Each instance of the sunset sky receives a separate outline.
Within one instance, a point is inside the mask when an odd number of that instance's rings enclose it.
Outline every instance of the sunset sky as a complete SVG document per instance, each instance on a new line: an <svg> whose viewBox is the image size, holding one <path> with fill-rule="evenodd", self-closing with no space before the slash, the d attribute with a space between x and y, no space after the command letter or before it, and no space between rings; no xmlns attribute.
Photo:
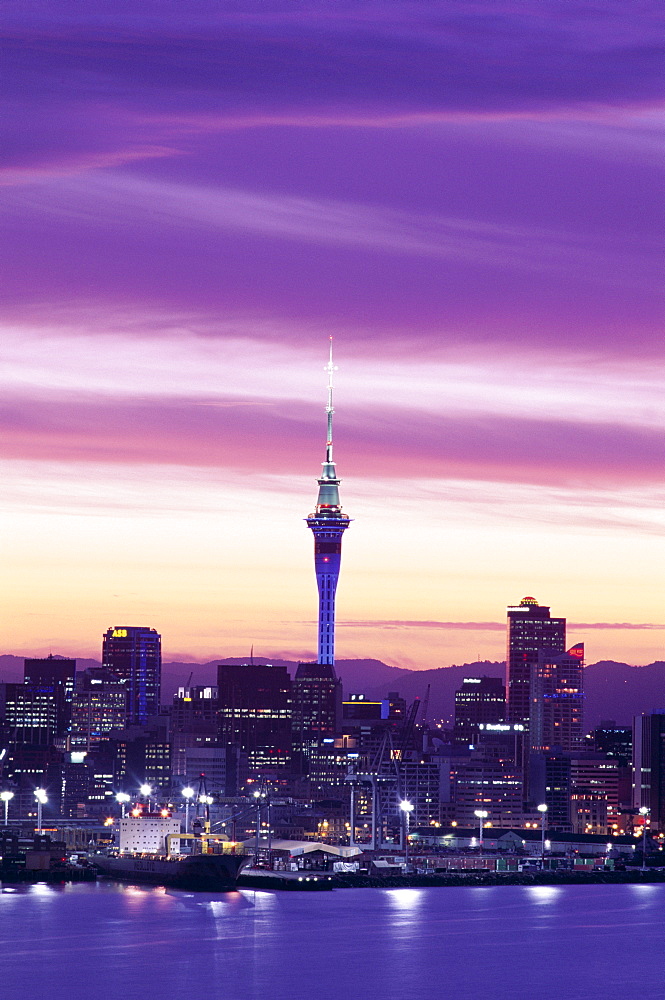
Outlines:
<svg viewBox="0 0 665 1000"><path fill-rule="evenodd" d="M0 275L2 594L0 653L99 656L103 631L117 624L157 627L168 659L247 655L311 657L317 645L313 540L303 520L313 508L325 441L325 372L329 335L335 336L335 451L344 509L355 521L345 536L338 600L337 654L420 668L504 656L505 607L530 594L570 621L569 638L587 643L587 658L644 663L665 657L663 278L663 7L656 1L502 0L304 2L35 2L4 3Z"/></svg>

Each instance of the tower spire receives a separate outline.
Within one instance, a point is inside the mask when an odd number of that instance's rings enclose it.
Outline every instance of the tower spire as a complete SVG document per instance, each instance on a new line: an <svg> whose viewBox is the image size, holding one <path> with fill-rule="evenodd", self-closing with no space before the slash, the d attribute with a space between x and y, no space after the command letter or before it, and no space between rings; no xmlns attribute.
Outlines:
<svg viewBox="0 0 665 1000"><path fill-rule="evenodd" d="M307 524L314 534L315 544L315 569L319 594L318 659L319 664L334 664L335 598L340 566L342 533L351 524L348 515L342 513L339 495L339 483L333 458L333 375L337 369L333 362L333 344L330 336L329 359L324 369L328 374L326 414L327 418L327 434L325 460L322 464L322 472L318 482L319 488L315 512L307 517Z"/></svg>
<svg viewBox="0 0 665 1000"><path fill-rule="evenodd" d="M326 411L327 417L327 433L325 457L322 474L319 480L320 489L317 507L340 509L338 490L339 481L337 477L333 455L333 394L334 386L333 379L334 373L337 369L333 362L333 339L331 335L329 350L329 360L324 369L328 374L327 399Z"/></svg>
<svg viewBox="0 0 665 1000"><path fill-rule="evenodd" d="M334 387L333 380L334 371L337 370L333 362L333 337L330 335L329 356L329 360L325 369L328 373L328 394L326 410L327 416L326 464L333 464L333 416L334 412L333 403L333 391Z"/></svg>

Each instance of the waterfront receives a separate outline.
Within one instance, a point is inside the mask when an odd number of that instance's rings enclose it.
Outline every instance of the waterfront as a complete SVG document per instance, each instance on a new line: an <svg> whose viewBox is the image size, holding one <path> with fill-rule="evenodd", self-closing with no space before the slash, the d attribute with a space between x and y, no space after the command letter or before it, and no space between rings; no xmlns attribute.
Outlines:
<svg viewBox="0 0 665 1000"><path fill-rule="evenodd" d="M0 898L0 979L5 997L25 996L29 1000L142 1000L152 993L164 1000L196 995L233 1000L312 1000L317 996L397 1000L406 997L489 995L495 1000L536 997L540 1000L575 1000L634 989L636 983L644 994L658 995L665 977L665 885L509 886L481 888L354 890L322 894L285 894L246 890L225 894L195 894L102 882L97 884L4 886Z"/></svg>

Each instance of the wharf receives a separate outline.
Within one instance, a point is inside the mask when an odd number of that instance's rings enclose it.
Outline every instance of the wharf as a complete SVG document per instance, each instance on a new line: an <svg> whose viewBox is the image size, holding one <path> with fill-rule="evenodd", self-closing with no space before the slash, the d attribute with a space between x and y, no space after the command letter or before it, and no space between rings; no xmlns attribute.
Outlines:
<svg viewBox="0 0 665 1000"><path fill-rule="evenodd" d="M36 869L32 870L17 866L0 867L0 884L12 884L46 882L55 884L69 882L96 882L97 874L93 868L78 868L71 866L66 866L49 869Z"/></svg>
<svg viewBox="0 0 665 1000"><path fill-rule="evenodd" d="M275 891L330 891L334 887L335 877L327 874L309 871L291 872L279 872L252 868L243 870L238 879L237 884L238 888L251 888Z"/></svg>
<svg viewBox="0 0 665 1000"><path fill-rule="evenodd" d="M665 871L648 869L644 872L638 869L623 871L600 870L596 871L570 871L500 872L473 870L444 873L397 875L377 877L355 873L341 873L333 876L331 885L333 889L356 888L387 888L462 887L484 887L505 885L522 886L545 886L601 884L650 884L665 883Z"/></svg>

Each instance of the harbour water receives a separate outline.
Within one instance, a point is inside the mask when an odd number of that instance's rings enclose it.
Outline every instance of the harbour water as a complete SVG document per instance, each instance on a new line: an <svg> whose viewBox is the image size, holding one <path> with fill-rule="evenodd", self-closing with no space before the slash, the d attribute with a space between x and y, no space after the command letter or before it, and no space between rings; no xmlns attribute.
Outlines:
<svg viewBox="0 0 665 1000"><path fill-rule="evenodd" d="M101 882L96 884L4 886L0 895L0 980L3 1000L183 1000L194 996L214 1000L351 1000L408 1000L488 997L492 1000L586 1000L607 995L660 996L665 982L665 885L596 885L574 886L338 890L323 894L274 893L246 890L225 894L190 893Z"/></svg>

